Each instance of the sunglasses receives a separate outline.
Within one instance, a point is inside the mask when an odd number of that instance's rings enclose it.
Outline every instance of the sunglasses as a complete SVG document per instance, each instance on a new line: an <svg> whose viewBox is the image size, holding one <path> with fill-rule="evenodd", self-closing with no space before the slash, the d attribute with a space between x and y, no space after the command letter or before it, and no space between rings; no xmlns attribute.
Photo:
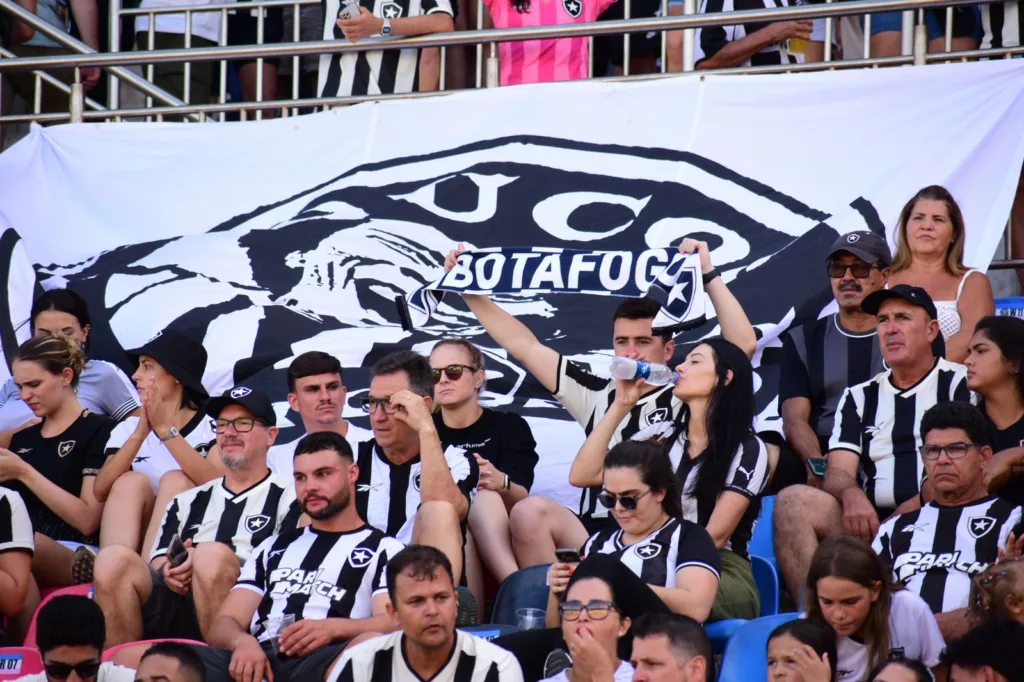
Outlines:
<svg viewBox="0 0 1024 682"><path fill-rule="evenodd" d="M97 675L101 665L101 661L96 660L85 661L72 665L65 663L57 662L45 663L44 668L47 675L50 679L64 680L68 678L72 672L76 673L81 679L88 679L93 678Z"/></svg>
<svg viewBox="0 0 1024 682"><path fill-rule="evenodd" d="M950 460L955 460L964 458L975 444L959 442L950 444L946 446L930 445L923 445L919 449L922 459L928 461L937 461L944 451Z"/></svg>
<svg viewBox="0 0 1024 682"><path fill-rule="evenodd" d="M382 409L385 414L392 415L398 412L400 405L395 404L391 405L391 396L378 398L370 397L364 397L360 398L360 404L365 413L372 414L378 409Z"/></svg>
<svg viewBox="0 0 1024 682"><path fill-rule="evenodd" d="M468 365L456 364L451 364L441 368L433 368L431 371L434 384L441 382L442 372L450 381L455 381L461 378L465 370L476 371L476 368Z"/></svg>
<svg viewBox="0 0 1024 682"><path fill-rule="evenodd" d="M225 433L229 426L233 426L234 430L239 433L244 433L251 432L257 423L263 424L262 420L251 418L238 418L233 420L217 419L214 424L216 433L221 434Z"/></svg>
<svg viewBox="0 0 1024 682"><path fill-rule="evenodd" d="M837 279L844 277L847 270L850 270L855 278L862 279L867 278L870 274L875 265L863 263L846 264L830 261L827 266L827 270L830 277Z"/></svg>
<svg viewBox="0 0 1024 682"><path fill-rule="evenodd" d="M592 600L586 604L576 601L566 601L559 605L559 610L562 620L571 622L578 620L581 616L585 609L592 620L598 621L606 619L612 610L617 610L614 604L608 601L598 600Z"/></svg>
<svg viewBox="0 0 1024 682"><path fill-rule="evenodd" d="M639 501L652 492L649 490L639 495L631 494L616 495L607 491L602 491L597 498L600 503L609 510L614 509L617 503L626 511L636 511Z"/></svg>

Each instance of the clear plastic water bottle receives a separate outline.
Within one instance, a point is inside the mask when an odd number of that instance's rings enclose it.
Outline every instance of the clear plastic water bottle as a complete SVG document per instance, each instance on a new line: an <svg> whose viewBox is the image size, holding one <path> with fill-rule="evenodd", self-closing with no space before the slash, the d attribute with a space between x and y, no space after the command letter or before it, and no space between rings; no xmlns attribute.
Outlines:
<svg viewBox="0 0 1024 682"><path fill-rule="evenodd" d="M658 386L662 386L675 383L678 377L676 373L666 365L622 357L614 357L611 362L610 371L613 378L623 380L644 379L647 384Z"/></svg>

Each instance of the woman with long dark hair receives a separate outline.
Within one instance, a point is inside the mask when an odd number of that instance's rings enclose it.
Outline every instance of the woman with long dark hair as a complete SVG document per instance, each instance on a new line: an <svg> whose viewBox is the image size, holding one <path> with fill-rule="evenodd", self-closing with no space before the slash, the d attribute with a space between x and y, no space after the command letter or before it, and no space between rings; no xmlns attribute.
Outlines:
<svg viewBox="0 0 1024 682"><path fill-rule="evenodd" d="M823 541L814 555L808 575L805 597L805 610L807 619L835 631L837 639L837 668L846 672L844 680L859 682L866 679L869 670L894 655L919 661L934 670L939 664L939 658L945 644L929 606L917 595L891 582L891 573L871 547L859 538L839 534Z"/></svg>
<svg viewBox="0 0 1024 682"><path fill-rule="evenodd" d="M941 333L945 341L946 358L953 362L963 362L967 354L968 343L977 322L984 316L993 314L995 309L991 285L984 272L966 266L963 260L965 245L965 222L959 206L948 190L934 184L922 189L902 208L896 232L896 249L888 285L906 284L924 288L934 301Z"/></svg>
<svg viewBox="0 0 1024 682"><path fill-rule="evenodd" d="M935 682L935 677L931 670L917 660L887 660L876 665L867 678L865 682Z"/></svg>
<svg viewBox="0 0 1024 682"><path fill-rule="evenodd" d="M1006 316L988 316L979 321L970 340L966 361L968 386L978 397L978 405L984 412L989 423L994 455L985 470L985 477L990 491L1018 505L1024 505L1024 396L1024 320Z"/></svg>
<svg viewBox="0 0 1024 682"><path fill-rule="evenodd" d="M767 682L835 682L837 670L837 652L835 632L830 628L806 619L796 619L780 625L769 635L767 647Z"/></svg>
<svg viewBox="0 0 1024 682"><path fill-rule="evenodd" d="M684 404L675 420L653 424L634 435L634 440L654 440L663 444L680 485L683 518L705 527L720 551L722 568L719 594L709 619L758 617L759 601L747 550L760 509L760 498L770 480L771 464L766 444L752 430L755 414L753 372L749 358L739 347L721 338L713 338L696 345L677 368L678 378L672 393ZM602 453L623 415L637 402L643 381L618 381L615 404L591 433L572 465L569 481L578 486L595 484L603 472Z"/></svg>
<svg viewBox="0 0 1024 682"><path fill-rule="evenodd" d="M92 413L107 416L117 421L136 414L141 404L136 389L121 370L112 363L88 358L91 341L91 317L86 302L76 292L66 289L54 289L44 293L35 300L30 312L30 328L33 336L48 336L62 334L80 345L87 359L77 383L76 392L80 403ZM36 418L31 409L20 399L18 388L12 376L0 389L0 431L12 430Z"/></svg>

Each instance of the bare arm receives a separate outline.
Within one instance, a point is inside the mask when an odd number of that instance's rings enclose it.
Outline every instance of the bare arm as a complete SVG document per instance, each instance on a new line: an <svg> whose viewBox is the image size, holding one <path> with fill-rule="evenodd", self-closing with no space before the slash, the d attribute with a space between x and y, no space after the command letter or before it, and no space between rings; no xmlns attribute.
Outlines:
<svg viewBox="0 0 1024 682"><path fill-rule="evenodd" d="M464 519L469 513L469 503L455 481L444 454L444 449L431 419L427 419L425 425L419 429L421 452L421 497L423 501L443 501L452 504L460 519Z"/></svg>
<svg viewBox="0 0 1024 682"><path fill-rule="evenodd" d="M860 487L857 480L859 469L859 455L853 451L841 449L830 450L824 481L824 490L838 500L842 509L844 532L857 536L870 544L877 534L880 524L877 512L865 493Z"/></svg>
<svg viewBox="0 0 1024 682"><path fill-rule="evenodd" d="M642 382L618 380L617 384L616 399L588 436L573 461L569 475L569 481L572 486L583 488L602 484L605 458L608 452L610 442L618 426L636 403L641 392Z"/></svg>
<svg viewBox="0 0 1024 682"><path fill-rule="evenodd" d="M0 554L0 614L10 618L16 615L24 607L31 577L31 571L32 555L26 551L8 551Z"/></svg>
<svg viewBox="0 0 1024 682"><path fill-rule="evenodd" d="M246 589L232 589L219 609L213 622L207 639L209 644L233 651L242 644L256 641L249 631L249 625L262 599L259 593Z"/></svg>
<svg viewBox="0 0 1024 682"><path fill-rule="evenodd" d="M984 274L973 274L967 277L957 305L958 310L961 320L961 326L958 332L945 341L946 349L946 358L953 362L962 363L966 358L970 339L973 335L976 326L980 318L994 314L995 308L992 290L989 279Z"/></svg>
<svg viewBox="0 0 1024 682"><path fill-rule="evenodd" d="M750 359L756 350L757 344L756 336L752 326L743 308L724 282L721 277L717 277L705 286L705 290L708 294L716 313L720 325L723 338L739 347Z"/></svg>
<svg viewBox="0 0 1024 682"><path fill-rule="evenodd" d="M963 608L952 611L934 614L935 618L943 637L946 641L963 636L969 630L967 618L967 609Z"/></svg>
<svg viewBox="0 0 1024 682"><path fill-rule="evenodd" d="M829 452L824 482L824 490L842 503L844 495L851 490L861 491L858 483L859 465L859 455L849 450L836 449Z"/></svg>
<svg viewBox="0 0 1024 682"><path fill-rule="evenodd" d="M680 569L677 573L676 581L677 587L672 588L650 585L655 594L675 613L688 616L699 622L703 622L709 617L718 589L719 581L713 572L701 567L691 566Z"/></svg>
<svg viewBox="0 0 1024 682"><path fill-rule="evenodd" d="M16 19L13 22L13 42L16 44L25 42L31 39L35 34L35 28ZM17 4L27 11L36 15L38 11L37 0L16 0Z"/></svg>
<svg viewBox="0 0 1024 682"><path fill-rule="evenodd" d="M783 430L786 440L802 460L806 466L809 459L823 457L819 439L815 431L810 427L810 420L812 408L811 403L808 399L800 397L795 397L784 400L781 407L781 413L783 424ZM808 476L812 475L808 466Z"/></svg>
<svg viewBox="0 0 1024 682"><path fill-rule="evenodd" d="M720 551L730 539L740 521L750 505L750 499L739 493L726 490L719 497L705 528Z"/></svg>
<svg viewBox="0 0 1024 682"><path fill-rule="evenodd" d="M400 18L396 18L391 21L392 35L405 36L411 36L454 31L454 18L446 12L434 12L421 16Z"/></svg>
<svg viewBox="0 0 1024 682"><path fill-rule="evenodd" d="M98 27L98 13L96 0L70 0L70 7L84 43L96 50L100 51Z"/></svg>
<svg viewBox="0 0 1024 682"><path fill-rule="evenodd" d="M183 471L193 482L197 487L224 475L224 469L219 456L219 451L215 445L206 458L198 452L181 436L177 436L163 443L170 453L178 463Z"/></svg>
<svg viewBox="0 0 1024 682"><path fill-rule="evenodd" d="M94 493L95 476L84 476L82 483L80 496L74 496L46 478L32 467L26 464L26 470L21 480L47 507L67 523L86 536L94 534L99 527L103 506L97 499Z"/></svg>
<svg viewBox="0 0 1024 682"><path fill-rule="evenodd" d="M136 429L133 433L117 452L107 458L95 480L94 487L94 493L98 501L102 503L106 501L114 483L120 476L129 471L148 434L147 430ZM140 428L144 421L139 420Z"/></svg>
<svg viewBox="0 0 1024 682"><path fill-rule="evenodd" d="M557 387L559 354L554 350L542 344L527 326L504 310L488 297L483 295L467 294L463 297L471 311L477 318L488 334L516 360L522 364L549 392L555 392Z"/></svg>
<svg viewBox="0 0 1024 682"><path fill-rule="evenodd" d="M730 41L712 56L697 63L695 69L701 70L725 68L739 66L769 45L779 42L791 37L799 37L805 39L809 39L813 26L813 22L809 20L798 21L780 22L773 23L738 40Z"/></svg>

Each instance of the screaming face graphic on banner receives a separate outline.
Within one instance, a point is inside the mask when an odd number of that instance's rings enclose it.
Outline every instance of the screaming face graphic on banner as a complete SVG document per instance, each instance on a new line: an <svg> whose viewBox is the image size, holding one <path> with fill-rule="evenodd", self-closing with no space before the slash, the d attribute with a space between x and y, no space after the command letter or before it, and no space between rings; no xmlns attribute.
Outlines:
<svg viewBox="0 0 1024 682"><path fill-rule="evenodd" d="M527 414L562 419L547 393L497 348L457 296L445 297L427 327L403 332L394 301L439 277L447 252L460 242L468 247L511 246L628 250L675 246L686 236L708 241L712 260L765 339L758 398L759 411L769 407L776 392L770 370L777 333L801 314L802 303L814 317L831 298L821 265L836 234L827 213L697 155L677 151L587 144L544 138L516 137L478 143L449 151L357 167L336 178L229 220L204 234L118 248L85 264L52 269L87 297L92 310L97 356L115 355L114 338L124 349L136 346L160 330L172 326L205 342L211 360L204 380L213 393L244 380L281 400L285 392L284 366L293 355L317 348L337 355L345 368L351 406L366 385L365 366L399 346L426 350L442 336L463 335L489 350L488 399L496 404L531 402ZM611 355L611 313L621 300L572 294L549 296L523 294L496 299L545 343L565 355L584 360ZM852 204L860 218L843 229L882 229L869 203ZM714 321L676 340L686 342L717 332ZM824 293L808 303L809 294Z"/></svg>

